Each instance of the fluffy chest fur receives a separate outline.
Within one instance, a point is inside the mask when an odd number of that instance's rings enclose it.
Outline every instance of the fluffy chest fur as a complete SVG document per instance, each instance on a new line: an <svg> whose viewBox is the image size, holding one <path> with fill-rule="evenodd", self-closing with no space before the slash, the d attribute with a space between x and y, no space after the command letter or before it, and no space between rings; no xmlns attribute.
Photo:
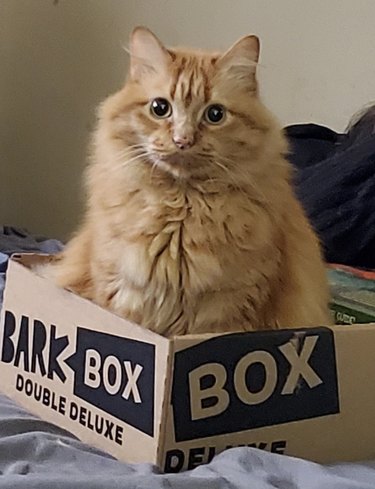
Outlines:
<svg viewBox="0 0 375 489"><path fill-rule="evenodd" d="M250 321L261 322L265 320L263 309L272 292L271 287L279 270L281 252L277 247L277 234L274 221L267 207L262 206L237 189L230 188L225 191L203 192L198 189L173 185L156 189L148 188L134 192L126 198L121 211L118 206L104 208L106 228L100 230L101 237L96 245L98 269L92 275L97 278L98 302L105 296L107 305L119 313L161 333L167 330L177 334L189 332L228 329L228 323L236 322L238 330Z"/></svg>

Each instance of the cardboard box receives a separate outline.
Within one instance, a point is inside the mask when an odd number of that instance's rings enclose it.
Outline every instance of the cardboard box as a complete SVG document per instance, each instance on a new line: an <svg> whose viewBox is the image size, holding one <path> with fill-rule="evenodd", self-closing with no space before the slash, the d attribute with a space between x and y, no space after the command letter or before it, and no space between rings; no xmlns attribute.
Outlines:
<svg viewBox="0 0 375 489"><path fill-rule="evenodd" d="M24 254L10 260L1 320L0 343L1 364L0 389L14 400L42 418L68 430L82 440L128 462L151 462L170 472L177 472L210 461L215 454L229 447L247 445L322 462L361 460L375 458L375 425L373 418L375 403L375 325L322 327L311 329L177 337L170 340L130 323L71 293L58 288L28 270L30 263L47 258Z"/></svg>

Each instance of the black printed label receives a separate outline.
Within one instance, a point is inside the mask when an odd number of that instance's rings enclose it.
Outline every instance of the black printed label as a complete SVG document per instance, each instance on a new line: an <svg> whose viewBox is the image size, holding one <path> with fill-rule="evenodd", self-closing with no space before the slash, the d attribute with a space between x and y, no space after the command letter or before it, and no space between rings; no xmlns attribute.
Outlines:
<svg viewBox="0 0 375 489"><path fill-rule="evenodd" d="M287 330L267 332L257 332L226 335L211 339L175 354L175 361L172 398L176 442L247 430L338 413L339 405L335 351L333 332L327 328L315 328L307 330Z"/></svg>
<svg viewBox="0 0 375 489"><path fill-rule="evenodd" d="M1 362L14 366L18 372L16 379L16 390L56 411L56 406L65 406L57 411L62 415L66 412L70 418L118 443L121 438L120 428L107 418L95 415L85 407L72 402L66 408L61 396L57 395L53 388L46 388L32 379L34 375L52 380L57 383L68 383L72 377L71 368L74 372L72 394L124 422L151 436L154 436L155 346L144 342L78 327L76 331L76 352L66 359L71 340L67 335L60 336L57 332L59 328L53 324L45 324L40 320L24 315L18 317L9 310L4 311L1 338Z"/></svg>
<svg viewBox="0 0 375 489"><path fill-rule="evenodd" d="M77 334L76 353L66 361L75 372L74 389L74 394L78 397L101 409L153 437L154 429L154 405L155 349L154 345L139 341L77 327Z"/></svg>

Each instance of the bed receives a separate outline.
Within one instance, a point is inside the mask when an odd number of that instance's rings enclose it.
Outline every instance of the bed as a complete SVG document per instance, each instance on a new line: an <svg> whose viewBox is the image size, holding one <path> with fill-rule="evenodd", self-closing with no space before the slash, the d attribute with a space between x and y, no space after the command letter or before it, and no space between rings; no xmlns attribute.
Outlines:
<svg viewBox="0 0 375 489"><path fill-rule="evenodd" d="M131 465L119 462L107 455L82 443L66 432L31 415L0 393L0 488L13 489L29 488L42 489L155 489L159 488L180 489L363 489L375 489L375 461L336 464L325 466L295 458L270 453L254 448L233 448L217 456L208 464L185 473L164 475L150 464ZM374 267L375 235L374 231L375 183L373 162L375 158L375 108L371 108L353 124L346 135L339 135L328 129L312 125L291 126L285 130L291 145L290 158L297 169L296 180L297 192L315 228L322 239L327 260L354 266ZM59 241L32 236L25 230L4 226L0 230L0 303L5 282L8 257L15 252L32 252L55 253L64 247Z"/></svg>
<svg viewBox="0 0 375 489"><path fill-rule="evenodd" d="M152 489L162 488L177 489L248 489L252 488L261 489L275 488L280 489L369 489L375 487L375 462L337 464L329 466L324 466L295 458L270 453L254 448L236 448L228 450L215 457L211 463L188 472L177 474L162 474L150 464L127 464L119 462L107 455L82 443L70 434L33 416L4 396L0 394L0 488L71 489ZM0 230L0 298L5 281L6 266L9 255L15 252L34 252L55 253L64 246L58 241L31 236L24 230L3 226Z"/></svg>
<svg viewBox="0 0 375 489"><path fill-rule="evenodd" d="M42 489L155 489L159 488L180 489L266 489L270 488L285 489L369 489L375 487L375 463L357 464L344 464L326 467L301 460L279 455L272 454L251 448L230 449L217 456L209 465L199 467L192 471L179 474L162 475L151 465L131 465L118 462L103 454L84 445L59 429L33 417L4 397L0 397L0 488L13 489L29 488Z"/></svg>

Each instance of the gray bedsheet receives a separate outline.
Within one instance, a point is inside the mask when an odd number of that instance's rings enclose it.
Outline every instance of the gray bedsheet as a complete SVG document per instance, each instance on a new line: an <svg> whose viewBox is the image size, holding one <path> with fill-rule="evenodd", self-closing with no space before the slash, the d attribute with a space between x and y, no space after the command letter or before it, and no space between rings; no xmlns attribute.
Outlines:
<svg viewBox="0 0 375 489"><path fill-rule="evenodd" d="M192 471L180 474L166 475L159 474L153 466L144 464L134 465L121 463L98 451L88 447L61 430L32 416L3 396L0 397L0 489L19 489L23 488L50 489L155 489L161 488L176 489L353 489L370 489L375 487L375 464L348 464L326 467L281 455L277 455L250 448L240 448L228 450L215 458L209 465L199 467Z"/></svg>
<svg viewBox="0 0 375 489"><path fill-rule="evenodd" d="M5 285L5 280L8 258L14 253L24 252L25 253L32 253L34 252L52 254L62 251L63 245L60 241L43 237L34 236L25 230L20 228L8 226L0 226L0 308L2 303L3 290Z"/></svg>
<svg viewBox="0 0 375 489"><path fill-rule="evenodd" d="M191 472L172 475L162 475L151 465L134 465L121 463L102 453L81 443L57 427L42 421L31 415L4 396L0 395L0 489L142 489L270 489L375 489L375 463L339 464L328 467L293 458L273 454L250 448L240 448L228 450L215 458L209 465L199 467ZM51 240L36 239L21 230L0 227L0 305L8 255L13 252L30 251L56 252L62 247L61 243Z"/></svg>

